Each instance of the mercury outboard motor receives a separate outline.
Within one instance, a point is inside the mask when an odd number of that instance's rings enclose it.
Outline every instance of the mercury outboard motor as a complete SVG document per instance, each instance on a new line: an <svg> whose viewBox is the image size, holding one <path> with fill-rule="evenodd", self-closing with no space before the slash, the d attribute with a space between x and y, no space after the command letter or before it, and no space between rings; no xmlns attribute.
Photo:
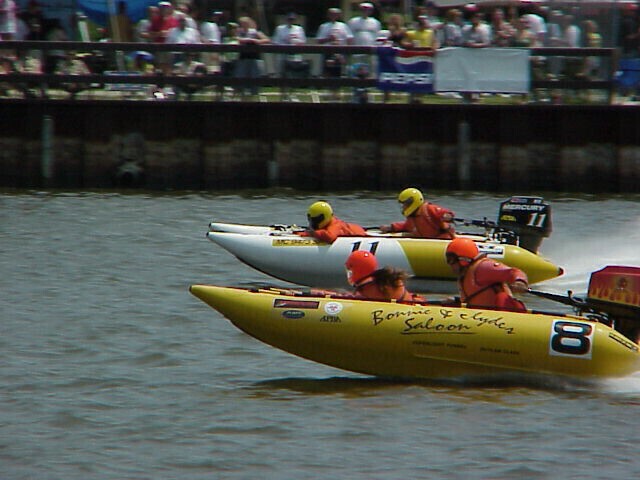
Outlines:
<svg viewBox="0 0 640 480"><path fill-rule="evenodd" d="M500 228L514 233L517 237L517 244L523 248L532 252L537 253L544 237L549 237L552 231L551 210L550 206L546 203L542 197L514 196L500 204L497 225Z"/></svg>

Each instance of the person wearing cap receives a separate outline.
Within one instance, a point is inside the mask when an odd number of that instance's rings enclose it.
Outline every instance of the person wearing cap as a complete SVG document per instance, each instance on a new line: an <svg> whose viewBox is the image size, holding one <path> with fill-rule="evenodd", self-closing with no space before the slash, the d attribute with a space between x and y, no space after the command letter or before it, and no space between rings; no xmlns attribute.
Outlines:
<svg viewBox="0 0 640 480"><path fill-rule="evenodd" d="M385 233L390 232L406 232L411 236L421 238L454 239L455 235L455 230L452 224L455 214L450 210L425 200L421 191L415 188L407 188L398 194L398 201L402 206L402 213L407 219L403 221L381 226L380 230Z"/></svg>
<svg viewBox="0 0 640 480"><path fill-rule="evenodd" d="M360 15L354 17L349 20L348 25L354 36L354 45L371 46L375 45L378 33L381 29L381 25L379 21L373 17L374 7L372 3L368 2L364 2L359 4L360 10Z"/></svg>
<svg viewBox="0 0 640 480"><path fill-rule="evenodd" d="M329 8L327 14L327 22L321 24L317 32L316 39L319 44L342 46L352 44L354 38L353 34L347 24L340 20L342 12L339 8ZM325 77L338 77L342 76L346 60L343 54L336 53L324 55L323 64L323 69Z"/></svg>
<svg viewBox="0 0 640 480"><path fill-rule="evenodd" d="M355 289L353 294L355 298L371 300L406 302L419 302L424 303L425 299L408 291L405 284L409 276L405 271L386 266L382 268L379 267L377 259L373 253L365 250L356 250L350 254L345 263L348 283Z"/></svg>
<svg viewBox="0 0 640 480"><path fill-rule="evenodd" d="M303 27L295 23L297 19L297 15L292 12L287 14L285 23L278 25L272 38L272 43L282 45L304 45L307 41L305 32ZM309 62L304 60L302 55L296 54L279 55L279 65L281 76L286 77L307 76L309 69ZM285 86L281 91L286 95L287 90Z"/></svg>
<svg viewBox="0 0 640 480"><path fill-rule="evenodd" d="M360 10L360 15L354 17L349 20L348 25L354 36L353 44L360 46L376 46L376 40L381 29L381 24L377 19L373 17L374 7L372 3L368 2L364 2L359 4ZM352 68L359 73L363 69L367 70L367 77L371 71L375 70L376 59L371 55L363 55L359 54L352 56Z"/></svg>
<svg viewBox="0 0 640 480"><path fill-rule="evenodd" d="M222 35L218 22L219 21L221 12L217 11L213 11L209 19L201 22L200 27L201 38L203 43L214 44L220 44Z"/></svg>
<svg viewBox="0 0 640 480"><path fill-rule="evenodd" d="M202 43L207 44L220 44L222 39L221 36L221 31L217 21L219 21L221 12L217 11L213 11L209 19L200 23L199 30ZM215 52L207 52L202 54L202 58L207 67L208 71L217 72L220 70L220 55Z"/></svg>
<svg viewBox="0 0 640 480"><path fill-rule="evenodd" d="M314 203L308 208L307 215L309 229L298 233L298 235L307 237L311 236L327 243L333 243L339 236L367 236L366 231L359 225L352 223L348 223L334 216L332 207L326 201L319 201Z"/></svg>
<svg viewBox="0 0 640 480"><path fill-rule="evenodd" d="M158 2L159 13L158 17L153 18L149 31L151 40L155 43L166 43L167 38L169 31L178 26L178 20L171 3L166 1ZM173 56L172 52L158 52L156 57L158 66L161 70L163 74L167 75L171 73Z"/></svg>
<svg viewBox="0 0 640 480"><path fill-rule="evenodd" d="M528 289L528 279L526 274L519 269L507 266L498 261L489 258L484 254L480 254L476 244L471 238L458 237L451 241L447 247L445 253L447 263L458 278L458 287L460 295L460 301L470 308L483 308L522 312L527 312L525 304L514 297L513 293L525 293Z"/></svg>

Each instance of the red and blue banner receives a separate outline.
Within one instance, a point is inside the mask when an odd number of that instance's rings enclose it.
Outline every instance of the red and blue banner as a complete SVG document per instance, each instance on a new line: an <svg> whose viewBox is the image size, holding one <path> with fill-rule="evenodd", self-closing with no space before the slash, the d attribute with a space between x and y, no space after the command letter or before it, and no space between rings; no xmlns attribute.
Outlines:
<svg viewBox="0 0 640 480"><path fill-rule="evenodd" d="M391 47L379 47L377 50L378 66L377 88L384 91L399 91L415 93L433 93L434 89L433 60L433 50L407 50Z"/></svg>

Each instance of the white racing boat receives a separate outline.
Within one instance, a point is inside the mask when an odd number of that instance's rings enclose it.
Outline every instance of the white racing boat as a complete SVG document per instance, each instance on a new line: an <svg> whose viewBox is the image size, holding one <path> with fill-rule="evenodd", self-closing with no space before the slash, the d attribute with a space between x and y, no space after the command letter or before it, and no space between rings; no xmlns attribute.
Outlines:
<svg viewBox="0 0 640 480"><path fill-rule="evenodd" d="M331 245L311 237L302 237L297 234L305 228L295 226L279 225L263 226L213 222L209 226L207 238L227 250L244 263L270 276L296 284L328 288L347 287L344 263L349 254L356 250L368 250L375 253L380 265L387 265L406 270L412 277L408 285L414 289L447 292L452 290L455 277L445 260L445 250L450 240L415 238L407 237L397 233L382 233L376 229L368 229L368 236L358 237L340 237ZM485 220L461 221L464 226L479 228L480 232L462 234L476 241L481 252L506 264L523 270L533 284L559 276L564 272L561 268L537 253L543 238L551 233L550 206L539 197L512 197L501 204L497 223Z"/></svg>

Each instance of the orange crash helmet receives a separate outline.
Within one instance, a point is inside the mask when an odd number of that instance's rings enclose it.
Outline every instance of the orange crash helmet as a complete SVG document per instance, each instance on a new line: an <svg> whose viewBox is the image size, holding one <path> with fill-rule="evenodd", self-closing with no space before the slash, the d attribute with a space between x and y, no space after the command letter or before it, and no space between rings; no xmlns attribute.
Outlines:
<svg viewBox="0 0 640 480"><path fill-rule="evenodd" d="M367 277L373 274L379 267L375 255L368 251L360 250L356 250L350 254L345 263L345 267L347 271L347 278L350 285L354 286Z"/></svg>
<svg viewBox="0 0 640 480"><path fill-rule="evenodd" d="M446 252L447 263L450 264L457 262L464 266L468 266L479 253L478 247L472 239L468 238L459 237L452 240L447 247Z"/></svg>

